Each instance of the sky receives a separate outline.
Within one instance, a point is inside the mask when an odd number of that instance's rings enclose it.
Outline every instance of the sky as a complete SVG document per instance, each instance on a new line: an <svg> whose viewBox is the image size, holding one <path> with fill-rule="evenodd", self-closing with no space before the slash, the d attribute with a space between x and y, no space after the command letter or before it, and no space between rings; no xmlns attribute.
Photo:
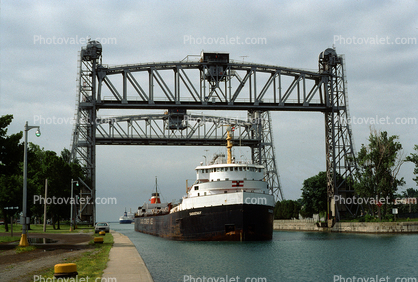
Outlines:
<svg viewBox="0 0 418 282"><path fill-rule="evenodd" d="M85 1L0 1L0 115L13 114L14 119L9 128L9 134L22 131L26 120L31 125L40 125L42 134L39 139L29 131L29 140L48 150L59 152L65 148L70 148L73 125L69 123L47 123L46 119L72 120L75 112L77 66L78 53L88 38L97 39L103 44L103 64L115 65L182 60L185 56L200 54L201 50L229 52L231 59L317 71L319 53L333 46L337 53L345 55L349 105L355 149L359 150L362 144L367 144L371 128L398 136L405 156L410 154L418 140L417 92L418 88L418 1L166 1ZM97 146L97 196L105 199L114 197L117 203L97 205L97 221L117 221L125 209L134 211L150 198L157 175L159 189L165 201L181 198L185 193L186 179L195 180L194 168L204 159L203 155L210 155L224 148L190 147ZM294 112L272 112L275 153L283 194L286 199L300 199L303 180L325 170L325 134L324 115L320 113ZM405 162L400 173L407 183L400 190L416 186L412 179L414 165ZM228 37L242 40L263 38L259 44L220 44ZM237 154L249 152L244 148L238 148Z"/></svg>

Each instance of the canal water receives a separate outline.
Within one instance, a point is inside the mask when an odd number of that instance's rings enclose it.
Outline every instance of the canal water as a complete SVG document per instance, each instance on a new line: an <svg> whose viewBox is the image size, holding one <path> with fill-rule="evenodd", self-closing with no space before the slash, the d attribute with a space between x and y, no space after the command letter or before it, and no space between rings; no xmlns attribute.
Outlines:
<svg viewBox="0 0 418 282"><path fill-rule="evenodd" d="M134 225L122 225L114 223L111 228L128 236L135 245L146 264L155 282L174 282L178 281L187 282L241 282L316 281L362 282L407 282L418 281L418 234L387 235L301 232L294 232L274 231L273 240L268 242L194 242L172 241L134 231Z"/></svg>

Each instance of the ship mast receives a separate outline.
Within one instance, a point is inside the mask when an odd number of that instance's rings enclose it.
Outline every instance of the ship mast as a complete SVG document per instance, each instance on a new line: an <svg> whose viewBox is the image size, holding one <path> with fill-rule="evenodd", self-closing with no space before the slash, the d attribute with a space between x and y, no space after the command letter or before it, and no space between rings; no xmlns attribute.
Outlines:
<svg viewBox="0 0 418 282"><path fill-rule="evenodd" d="M233 146L232 143L231 139L232 139L230 132L231 132L231 128L230 125L227 129L227 139L226 137L227 143L227 164L232 164L232 150L231 150Z"/></svg>
<svg viewBox="0 0 418 282"><path fill-rule="evenodd" d="M157 175L155 178L155 184L156 194L156 198L158 194L157 193Z"/></svg>

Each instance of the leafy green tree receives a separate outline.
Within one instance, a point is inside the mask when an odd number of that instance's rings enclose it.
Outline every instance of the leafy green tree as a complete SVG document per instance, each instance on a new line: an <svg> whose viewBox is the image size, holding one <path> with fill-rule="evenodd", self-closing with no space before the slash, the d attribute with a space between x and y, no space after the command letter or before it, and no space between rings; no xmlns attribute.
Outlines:
<svg viewBox="0 0 418 282"><path fill-rule="evenodd" d="M404 184L403 178L398 179L397 176L404 161L402 157L402 145L397 141L398 137L394 135L389 137L386 131L380 132L375 130L370 133L368 146L362 145L357 157L358 165L358 170L357 174L358 182L354 185L356 193L361 197L368 198L385 198L385 201L382 203L384 208L383 212L385 215L388 211L388 201L394 200L394 196L399 186ZM383 218L380 204L375 206L368 204L370 211L374 214L375 207L377 208L379 220Z"/></svg>
<svg viewBox="0 0 418 282"><path fill-rule="evenodd" d="M305 217L311 217L315 213L322 213L327 211L327 176L326 172L319 172L319 174L315 176L311 177L307 179L303 182L302 195L302 204L303 206L301 211L301 215Z"/></svg>
<svg viewBox="0 0 418 282"><path fill-rule="evenodd" d="M43 217L43 202L38 200L34 202L34 195L39 199L44 196L45 188L45 179L48 179L48 198L52 198L52 203L47 206L47 215L52 218L53 229L60 229L60 220L63 218L69 218L70 212L71 179L76 179L82 175L82 171L80 165L69 163L65 157L68 150L64 149L59 157L55 152L42 150L36 145L30 144L30 152L33 157L30 168L28 170L31 175L31 179L32 183L28 197L32 202L31 209L31 216ZM76 186L74 188L74 195L79 192Z"/></svg>
<svg viewBox="0 0 418 282"><path fill-rule="evenodd" d="M16 216L19 211L21 211L23 198L22 190L22 186L23 176L14 174L9 176L1 175L0 178L0 203L1 213L5 223L5 231L8 232L8 226L10 217ZM19 207L18 211L14 209L12 210L5 210L4 207Z"/></svg>
<svg viewBox="0 0 418 282"><path fill-rule="evenodd" d="M16 213L16 210L5 210L4 207L22 207L22 174L21 163L23 160L23 145L19 142L23 135L23 133L21 132L7 136L7 128L11 123L13 119L13 115L5 115L0 117L0 211L5 221L5 230L8 231L9 218Z"/></svg>
<svg viewBox="0 0 418 282"><path fill-rule="evenodd" d="M65 162L70 163L71 161L71 154L70 150L69 150L65 148L61 151L61 157Z"/></svg>
<svg viewBox="0 0 418 282"><path fill-rule="evenodd" d="M7 128L11 123L13 119L13 115L6 115L0 117L0 175L11 175L15 174L20 173L21 169L19 166L23 159L23 144L19 143L22 138L23 133L21 132L7 136Z"/></svg>
<svg viewBox="0 0 418 282"><path fill-rule="evenodd" d="M285 219L298 218L301 207L301 205L298 201L290 200L283 200L282 202L278 201L275 206L274 213L274 218L277 219Z"/></svg>
<svg viewBox="0 0 418 282"><path fill-rule="evenodd" d="M418 189L409 188L405 190L407 191L402 191L402 194L398 194L395 196L399 199L405 199L407 203L403 204L401 201L401 203L398 207L399 211L399 213L417 213L418 211L418 206L414 199L418 199Z"/></svg>
<svg viewBox="0 0 418 282"><path fill-rule="evenodd" d="M417 183L418 186L418 145L416 145L415 144L414 149L417 152L415 153L411 153L410 156L407 156L406 161L413 162L415 165L414 172L413 172L416 177L412 179Z"/></svg>

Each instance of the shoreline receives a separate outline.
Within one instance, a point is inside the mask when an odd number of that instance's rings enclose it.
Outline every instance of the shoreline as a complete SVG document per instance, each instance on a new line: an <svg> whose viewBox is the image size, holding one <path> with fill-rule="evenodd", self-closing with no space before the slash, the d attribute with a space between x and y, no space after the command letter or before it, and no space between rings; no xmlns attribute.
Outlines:
<svg viewBox="0 0 418 282"><path fill-rule="evenodd" d="M278 231L303 231L324 232L347 233L383 234L411 234L418 233L418 221L410 222L337 222L331 227L321 227L316 222L303 220L274 220L273 225L273 230Z"/></svg>

